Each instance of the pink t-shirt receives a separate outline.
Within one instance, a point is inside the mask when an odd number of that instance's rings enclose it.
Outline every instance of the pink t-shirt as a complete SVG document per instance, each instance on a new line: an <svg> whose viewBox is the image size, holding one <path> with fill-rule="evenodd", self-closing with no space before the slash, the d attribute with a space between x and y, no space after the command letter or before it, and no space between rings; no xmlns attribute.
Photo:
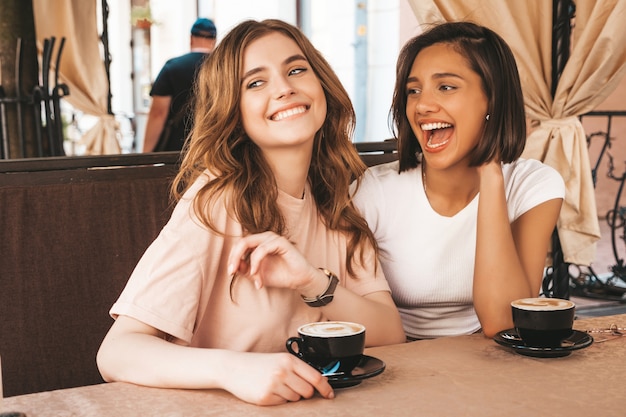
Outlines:
<svg viewBox="0 0 626 417"><path fill-rule="evenodd" d="M263 288L258 291L250 280L240 277L235 281L232 302L229 293L230 278L227 274L227 257L233 245L242 235L241 225L222 208L212 210L214 221L218 228L226 232L226 237L216 234L202 224L193 211L193 198L208 179L208 174L200 177L178 203L169 221L138 263L121 295L110 311L113 318L122 315L130 316L170 335L175 343L197 347L229 349L239 351L270 352L285 351L285 342L288 337L297 335L297 327L308 322L326 320L320 309L307 306L296 291L279 288ZM326 268L337 274L341 285L360 295L390 290L380 267L374 272L375 260L372 249L368 248L365 266L355 263L354 270L357 278L347 277L345 263L347 242L344 235L327 229L320 219L308 185L303 199L295 198L279 191L278 204L285 218L288 237L312 265Z"/></svg>

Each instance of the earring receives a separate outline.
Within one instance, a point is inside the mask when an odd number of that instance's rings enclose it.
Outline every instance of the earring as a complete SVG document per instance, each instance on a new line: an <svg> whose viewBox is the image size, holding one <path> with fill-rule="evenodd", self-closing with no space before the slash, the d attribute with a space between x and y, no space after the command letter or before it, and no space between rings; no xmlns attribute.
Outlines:
<svg viewBox="0 0 626 417"><path fill-rule="evenodd" d="M490 116L488 113L485 118L486 121L489 121L490 117Z"/></svg>

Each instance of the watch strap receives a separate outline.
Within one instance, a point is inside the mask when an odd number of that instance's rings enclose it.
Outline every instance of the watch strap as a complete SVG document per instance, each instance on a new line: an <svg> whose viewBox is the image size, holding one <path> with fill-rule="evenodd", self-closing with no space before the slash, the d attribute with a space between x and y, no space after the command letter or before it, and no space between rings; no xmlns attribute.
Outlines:
<svg viewBox="0 0 626 417"><path fill-rule="evenodd" d="M335 274L330 271L326 269L320 268L329 279L328 285L325 291L321 294L314 297L307 297L301 296L304 302L308 305L312 307L320 307L324 306L328 304L333 300L334 296L334 292L339 282L338 278Z"/></svg>

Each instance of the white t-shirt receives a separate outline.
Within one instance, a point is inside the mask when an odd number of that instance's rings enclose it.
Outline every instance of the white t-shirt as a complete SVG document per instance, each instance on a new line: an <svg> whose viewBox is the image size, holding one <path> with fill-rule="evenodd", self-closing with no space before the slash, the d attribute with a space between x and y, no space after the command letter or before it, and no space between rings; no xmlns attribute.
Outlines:
<svg viewBox="0 0 626 417"><path fill-rule="evenodd" d="M473 306L472 286L475 256L478 195L463 209L452 217L443 217L432 209L423 189L421 166L398 174L399 161L368 168L354 201L366 219L377 240L381 250L380 259L386 277L392 290L392 296L399 310L407 336L414 338L428 338L473 333L481 327ZM547 200L564 197L564 184L559 172L536 160L520 160L503 166L509 221L513 222L525 212Z"/></svg>
<svg viewBox="0 0 626 417"><path fill-rule="evenodd" d="M208 175L202 175L178 203L169 221L138 263L121 295L109 312L114 318L120 315L130 316L170 335L173 342L198 347L260 352L283 352L288 337L297 335L297 327L309 322L327 320L320 309L310 307L303 302L298 292L289 289L263 287L258 291L250 280L241 277L235 281L232 302L229 294L230 278L227 272L227 256L242 234L242 226L218 202L211 213L216 226L227 233L226 237L216 234L200 223L193 210L192 200L199 190L208 180ZM307 185L304 198L299 199L279 191L278 204L286 223L288 237L312 265L326 268L337 274L341 285L362 296L378 291L390 291L380 267L374 272L375 262L373 248L368 247L365 266L354 263L355 278L348 277L345 265L347 238L341 233L327 229L320 218L311 191Z"/></svg>

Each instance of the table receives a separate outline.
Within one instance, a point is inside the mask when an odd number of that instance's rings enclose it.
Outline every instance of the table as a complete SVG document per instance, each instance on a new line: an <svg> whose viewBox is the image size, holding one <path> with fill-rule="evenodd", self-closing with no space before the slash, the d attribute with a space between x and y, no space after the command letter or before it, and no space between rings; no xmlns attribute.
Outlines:
<svg viewBox="0 0 626 417"><path fill-rule="evenodd" d="M451 337L366 349L367 354L382 359L388 366L382 374L364 381L359 386L336 390L336 399L327 400L317 396L311 399L278 406L264 407L247 404L222 390L181 390L149 388L123 383L111 383L4 398L0 410L5 411L22 411L29 417L54 416L251 416L398 416L508 416L585 416L596 415L606 417L626 415L624 388L626 380L626 336L603 341L604 334L594 334L596 341L589 347L562 358L535 358L522 356L479 334L469 336ZM605 328L613 324L626 328L626 314L577 320L575 329Z"/></svg>

